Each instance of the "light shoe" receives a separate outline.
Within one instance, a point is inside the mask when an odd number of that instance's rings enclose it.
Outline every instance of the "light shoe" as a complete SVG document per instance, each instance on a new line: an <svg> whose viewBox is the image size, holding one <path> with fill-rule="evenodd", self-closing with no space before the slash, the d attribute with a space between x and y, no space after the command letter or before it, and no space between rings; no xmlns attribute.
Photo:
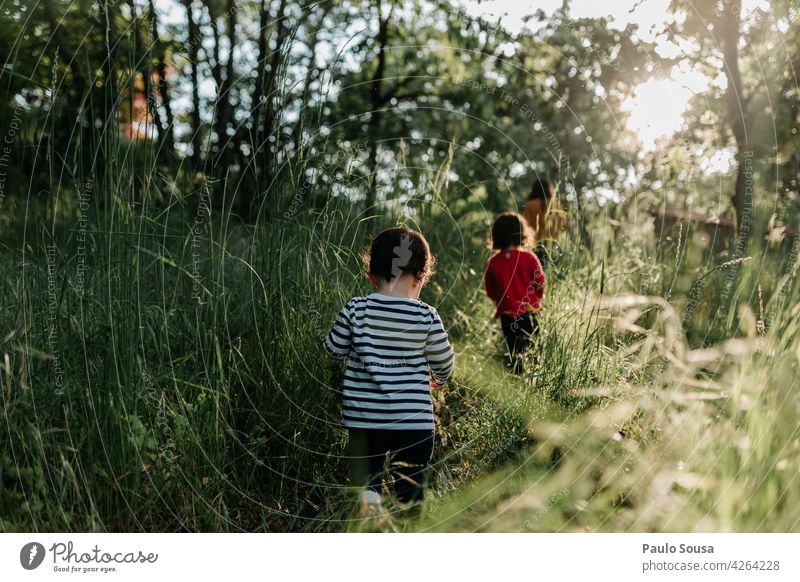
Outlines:
<svg viewBox="0 0 800 582"><path fill-rule="evenodd" d="M360 493L358 499L359 510L362 516L366 516L373 513L382 506L381 496L378 492L371 490L365 490Z"/></svg>

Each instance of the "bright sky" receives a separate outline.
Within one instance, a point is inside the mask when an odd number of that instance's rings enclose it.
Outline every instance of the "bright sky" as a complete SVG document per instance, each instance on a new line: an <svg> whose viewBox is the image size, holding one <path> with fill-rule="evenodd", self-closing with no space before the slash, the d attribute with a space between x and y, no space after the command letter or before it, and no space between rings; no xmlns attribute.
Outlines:
<svg viewBox="0 0 800 582"><path fill-rule="evenodd" d="M671 77L658 79L654 78L638 86L626 109L630 114L628 121L629 128L636 132L645 150L653 150L659 138L671 135L681 128L683 114L694 91L701 91L708 87L708 79L698 73L674 71ZM647 41L658 41L657 36L673 18L668 9L671 0L616 0L612 2L593 0L571 0L570 14L576 18L591 18L610 17L613 28L623 29L630 24L638 25L639 37ZM549 13L561 7L563 0L490 0L486 2L466 0L465 5L469 14L495 19L500 18L504 27L513 32L520 32L525 26L522 20L524 16L533 13L539 8ZM674 53L679 48L662 42L659 53Z"/></svg>
<svg viewBox="0 0 800 582"><path fill-rule="evenodd" d="M684 113L693 94L706 91L712 81L724 88L725 82L724 75L713 80L699 73L677 66L667 76L659 78L654 77L638 86L626 107L629 114L628 127L638 135L644 149L652 151L656 147L657 139L671 135L681 128ZM665 57L676 56L682 52L682 48L658 36L674 18L669 10L670 0L572 0L570 4L570 15L576 18L592 18L609 17L613 28L623 29L630 24L637 24L639 32L638 36L644 41L656 43L656 52ZM486 1L462 0L468 14L495 20L500 17L502 25L512 33L520 32L526 26L522 19L540 9L549 14L562 6L564 0L490 0ZM757 8L768 8L768 0L743 0L743 13L747 14ZM719 170L724 171L720 164Z"/></svg>
<svg viewBox="0 0 800 582"><path fill-rule="evenodd" d="M610 17L614 27L622 29L630 23L638 25L641 39L651 41L672 19L669 9L670 0L570 0L570 14L576 18L591 18ZM562 6L564 0L460 0L471 15L489 17L493 19L500 17L505 28L514 33L519 32L524 26L523 17L534 14L538 8L549 14ZM769 9L769 0L742 0L743 13L747 14L758 8Z"/></svg>
<svg viewBox="0 0 800 582"><path fill-rule="evenodd" d="M667 22L668 16L667 9L671 0L613 0L572 0L570 6L571 15L577 18L597 18L605 16L611 16L616 26L622 29L629 23L636 23L643 32L642 37L649 40L653 38L646 34L652 26L660 28ZM503 26L513 33L519 32L524 27L523 18L534 13L540 8L548 15L562 6L564 0L489 0L485 1L463 0L467 10L471 15L495 18L501 17Z"/></svg>

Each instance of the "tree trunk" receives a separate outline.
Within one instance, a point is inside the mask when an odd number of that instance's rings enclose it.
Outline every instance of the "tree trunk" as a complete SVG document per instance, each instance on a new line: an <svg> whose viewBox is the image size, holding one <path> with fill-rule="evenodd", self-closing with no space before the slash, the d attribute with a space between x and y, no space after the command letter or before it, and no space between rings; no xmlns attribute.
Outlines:
<svg viewBox="0 0 800 582"><path fill-rule="evenodd" d="M151 30L151 39L153 48L158 47L158 61L157 66L158 84L155 92L160 95L166 119L165 124L154 102L156 111L155 116L156 122L159 127L159 143L158 148L160 156L171 156L175 153L174 119L171 104L171 98L166 76L166 63L164 57L164 51L158 31L158 20L154 5L154 0L149 0L148 6L149 10Z"/></svg>
<svg viewBox="0 0 800 582"><path fill-rule="evenodd" d="M199 48L201 42L201 38L198 25L194 18L192 6L192 0L184 0L183 2L186 9L189 38L189 51L192 104L191 119L191 145L192 149L191 162L194 168L198 168L200 164L201 144L201 117L199 91L199 74L198 70Z"/></svg>
<svg viewBox="0 0 800 582"><path fill-rule="evenodd" d="M267 42L267 30L269 27L269 11L266 0L261 0L261 6L259 10L258 55L258 63L256 71L256 80L250 98L252 123L251 127L252 135L250 144L251 148L251 155L254 157L259 145L257 135L260 131L263 109L261 101L264 96L264 86L266 82L267 74L267 52L270 50Z"/></svg>
<svg viewBox="0 0 800 582"><path fill-rule="evenodd" d="M752 153L749 148L747 132L750 125L748 111L749 99L744 96L739 64L739 51L738 46L741 29L741 4L735 0L727 2L721 21L722 35L723 66L728 82L726 93L728 120L736 142L736 162L737 166L732 203L735 213L739 249L746 244L753 221L753 187L747 188L747 181L753 179L750 174Z"/></svg>
<svg viewBox="0 0 800 582"><path fill-rule="evenodd" d="M214 41L213 54L213 63L210 64L211 71L218 93L221 91L222 83L221 61L220 54L220 37L218 25L213 3L208 0L204 0L203 4L208 12L212 35Z"/></svg>
<svg viewBox="0 0 800 582"><path fill-rule="evenodd" d="M215 165L219 164L223 173L227 172L228 167L230 138L227 133L228 125L232 118L232 112L230 100L230 94L232 87L235 70L233 57L234 49L236 45L237 7L235 0L227 0L226 17L226 34L230 48L225 68L225 77L218 80L218 92L215 116L215 132L217 136L217 142L218 150ZM215 50L218 57L218 49ZM220 66L219 60L216 66Z"/></svg>
<svg viewBox="0 0 800 582"><path fill-rule="evenodd" d="M388 31L389 23L394 6L390 8L389 14L383 19L383 0L377 0L378 18L379 26L376 39L378 47L377 64L371 83L371 106L369 128L370 147L367 167L370 173L366 202L367 211L374 206L376 201L376 190L377 182L376 178L377 166L377 135L380 125L382 115L380 109L384 106L383 90L386 62L386 50L389 36Z"/></svg>
<svg viewBox="0 0 800 582"><path fill-rule="evenodd" d="M253 130L259 126L259 120L261 109L261 101L263 94L267 56L267 29L269 25L269 13L266 0L260 0L259 17L259 29L257 45L258 49L257 74L252 93L251 94L251 116L253 120L252 126Z"/></svg>
<svg viewBox="0 0 800 582"><path fill-rule="evenodd" d="M161 138L159 124L155 122L156 116L155 106L153 102L152 79L151 50L147 48L147 43L142 30L136 10L136 4L135 0L129 0L128 4L131 12L131 17L133 29L133 38L135 46L134 55L138 58L137 54L140 46L143 52L141 59L141 65L139 71L142 76L143 82L143 90L145 98L145 136L149 139L151 119L155 133L156 143L160 143Z"/></svg>
<svg viewBox="0 0 800 582"><path fill-rule="evenodd" d="M278 148L278 143L271 144L269 140L275 130L275 110L274 103L279 77L279 71L283 54L283 46L288 35L288 28L285 21L286 0L280 0L276 21L275 46L270 59L270 68L266 81L264 92L266 99L264 110L264 118L257 134L257 144L260 149L263 162L262 169L263 182L270 189L274 178L274 164L275 154L274 149Z"/></svg>

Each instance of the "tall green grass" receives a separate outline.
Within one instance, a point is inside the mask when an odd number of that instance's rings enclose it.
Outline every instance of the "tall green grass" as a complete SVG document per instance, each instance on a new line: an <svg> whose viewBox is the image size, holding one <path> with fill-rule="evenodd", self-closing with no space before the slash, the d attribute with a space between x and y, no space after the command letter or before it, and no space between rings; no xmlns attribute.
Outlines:
<svg viewBox="0 0 800 582"><path fill-rule="evenodd" d="M686 341L684 314L656 295L643 295L638 273L652 271L646 248L605 241L600 254L566 242L563 260L551 271L537 364L521 378L506 374L502 342L480 285L488 217L478 201L448 201L452 189L438 189L435 201L410 201L414 213L362 213L352 200L338 198L285 215L296 185L287 182L259 223L243 224L228 211L230 194L190 178L168 185L146 173L120 142L115 171L54 183L55 203L30 212L48 217L47 227L19 215L2 254L2 362L3 424L1 514L3 530L141 531L336 531L352 529L541 530L797 530L797 380L798 318L796 282L776 269L768 278L745 263L729 305L708 307L731 311L752 287L780 281L762 301L770 326L756 308L738 308L739 331L725 343L692 348ZM409 522L390 512L366 523L354 519L344 456L347 435L339 425L337 388L342 368L324 357L318 342L348 297L368 291L360 255L372 232L401 221L426 232L438 259L437 273L421 297L438 307L457 347L458 369L451 387L436 396L438 442L429 497L422 519ZM82 211L73 192L93 182L88 211ZM81 255L89 265L82 283L78 273ZM712 295L720 284L713 278L703 289ZM84 224L88 234L79 241L77 229ZM664 278L672 265L656 265Z"/></svg>
<svg viewBox="0 0 800 582"><path fill-rule="evenodd" d="M574 401L587 400L593 403L580 415L547 421L534 406L528 414L527 437L530 442L506 468L490 473L441 504L415 527L424 531L798 531L800 515L796 509L800 435L797 422L797 380L800 344L797 326L800 315L795 288L789 295L776 295L764 306L774 314L768 331L759 322L758 316L746 306L739 307L740 334L719 343L691 349L684 334L682 314L662 298L622 293L605 298L595 294L593 303L604 322L583 337L606 336L602 343L606 362L592 361L591 341L574 344L568 352L576 367L599 374L588 385L563 373L560 386L572 399L571 411L582 409ZM530 388L545 387L556 372L547 362L559 360L545 340L541 379L534 374ZM561 327L549 326L549 334L570 337Z"/></svg>
<svg viewBox="0 0 800 582"><path fill-rule="evenodd" d="M800 293L792 265L759 261L705 264L680 250L657 261L650 230L640 222L596 238L592 249L565 239L563 258L551 269L537 357L521 378L507 374L502 340L481 283L490 217L480 199L464 198L457 184L447 184L449 161L415 176L424 188L402 208L394 203L371 209L321 183L303 196L301 178L317 162L302 151L263 198L256 222L241 222L234 213L237 186L184 168L160 168L148 144L129 144L107 132L98 140L106 165L86 167L93 144L79 143L68 161L50 154L47 203L24 191L6 201L0 260L0 376L3 412L0 422L0 528L5 531L162 531L523 530L798 530L797 378ZM343 368L323 355L319 341L348 297L369 292L360 256L372 233L401 222L425 232L437 257L437 271L421 297L438 308L457 349L457 370L451 386L434 397L439 420L430 495L420 520L408 520L390 511L364 523L352 516L352 492L347 489L346 434L339 423L337 389ZM735 287L721 294L729 269L736 268ZM602 216L592 230L602 233ZM756 244L753 256L767 256Z"/></svg>
<svg viewBox="0 0 800 582"><path fill-rule="evenodd" d="M351 505L336 389L342 370L320 350L320 340L343 303L352 295L369 291L360 255L373 232L402 220L430 234L439 259L439 272L423 297L441 307L455 340L473 331L473 310L482 307L480 280L485 219L462 223L444 205L410 201L417 214L361 212L351 200L335 197L320 205L307 198L290 213L298 185L286 179L264 202L262 220L246 225L229 212L234 194L200 175L159 176L155 162L138 146L108 136L102 151L114 163L100 172L77 165L52 173L52 196L46 206L33 199L17 206L1 257L3 305L0 313L3 401L0 515L3 530L139 531L338 530L346 528ZM476 387L463 385L450 403L482 419L473 431L453 430L447 444L452 450L481 433L486 440L503 431L501 406L479 400ZM462 457L444 455L443 474Z"/></svg>

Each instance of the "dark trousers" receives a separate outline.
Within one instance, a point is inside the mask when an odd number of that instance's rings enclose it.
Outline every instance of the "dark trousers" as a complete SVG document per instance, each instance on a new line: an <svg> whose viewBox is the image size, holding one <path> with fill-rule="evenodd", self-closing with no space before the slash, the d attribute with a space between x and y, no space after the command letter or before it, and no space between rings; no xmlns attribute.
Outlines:
<svg viewBox="0 0 800 582"><path fill-rule="evenodd" d="M424 483L434 444L434 430L393 430L349 428L349 447L353 484L366 487L381 494L385 462L388 455L391 482L398 500L405 503L420 501L424 498Z"/></svg>
<svg viewBox="0 0 800 582"><path fill-rule="evenodd" d="M539 329L537 316L532 313L525 313L515 317L505 315L501 315L501 325L512 361L512 365L514 372L519 373L523 372L524 355L531 347L538 334Z"/></svg>

